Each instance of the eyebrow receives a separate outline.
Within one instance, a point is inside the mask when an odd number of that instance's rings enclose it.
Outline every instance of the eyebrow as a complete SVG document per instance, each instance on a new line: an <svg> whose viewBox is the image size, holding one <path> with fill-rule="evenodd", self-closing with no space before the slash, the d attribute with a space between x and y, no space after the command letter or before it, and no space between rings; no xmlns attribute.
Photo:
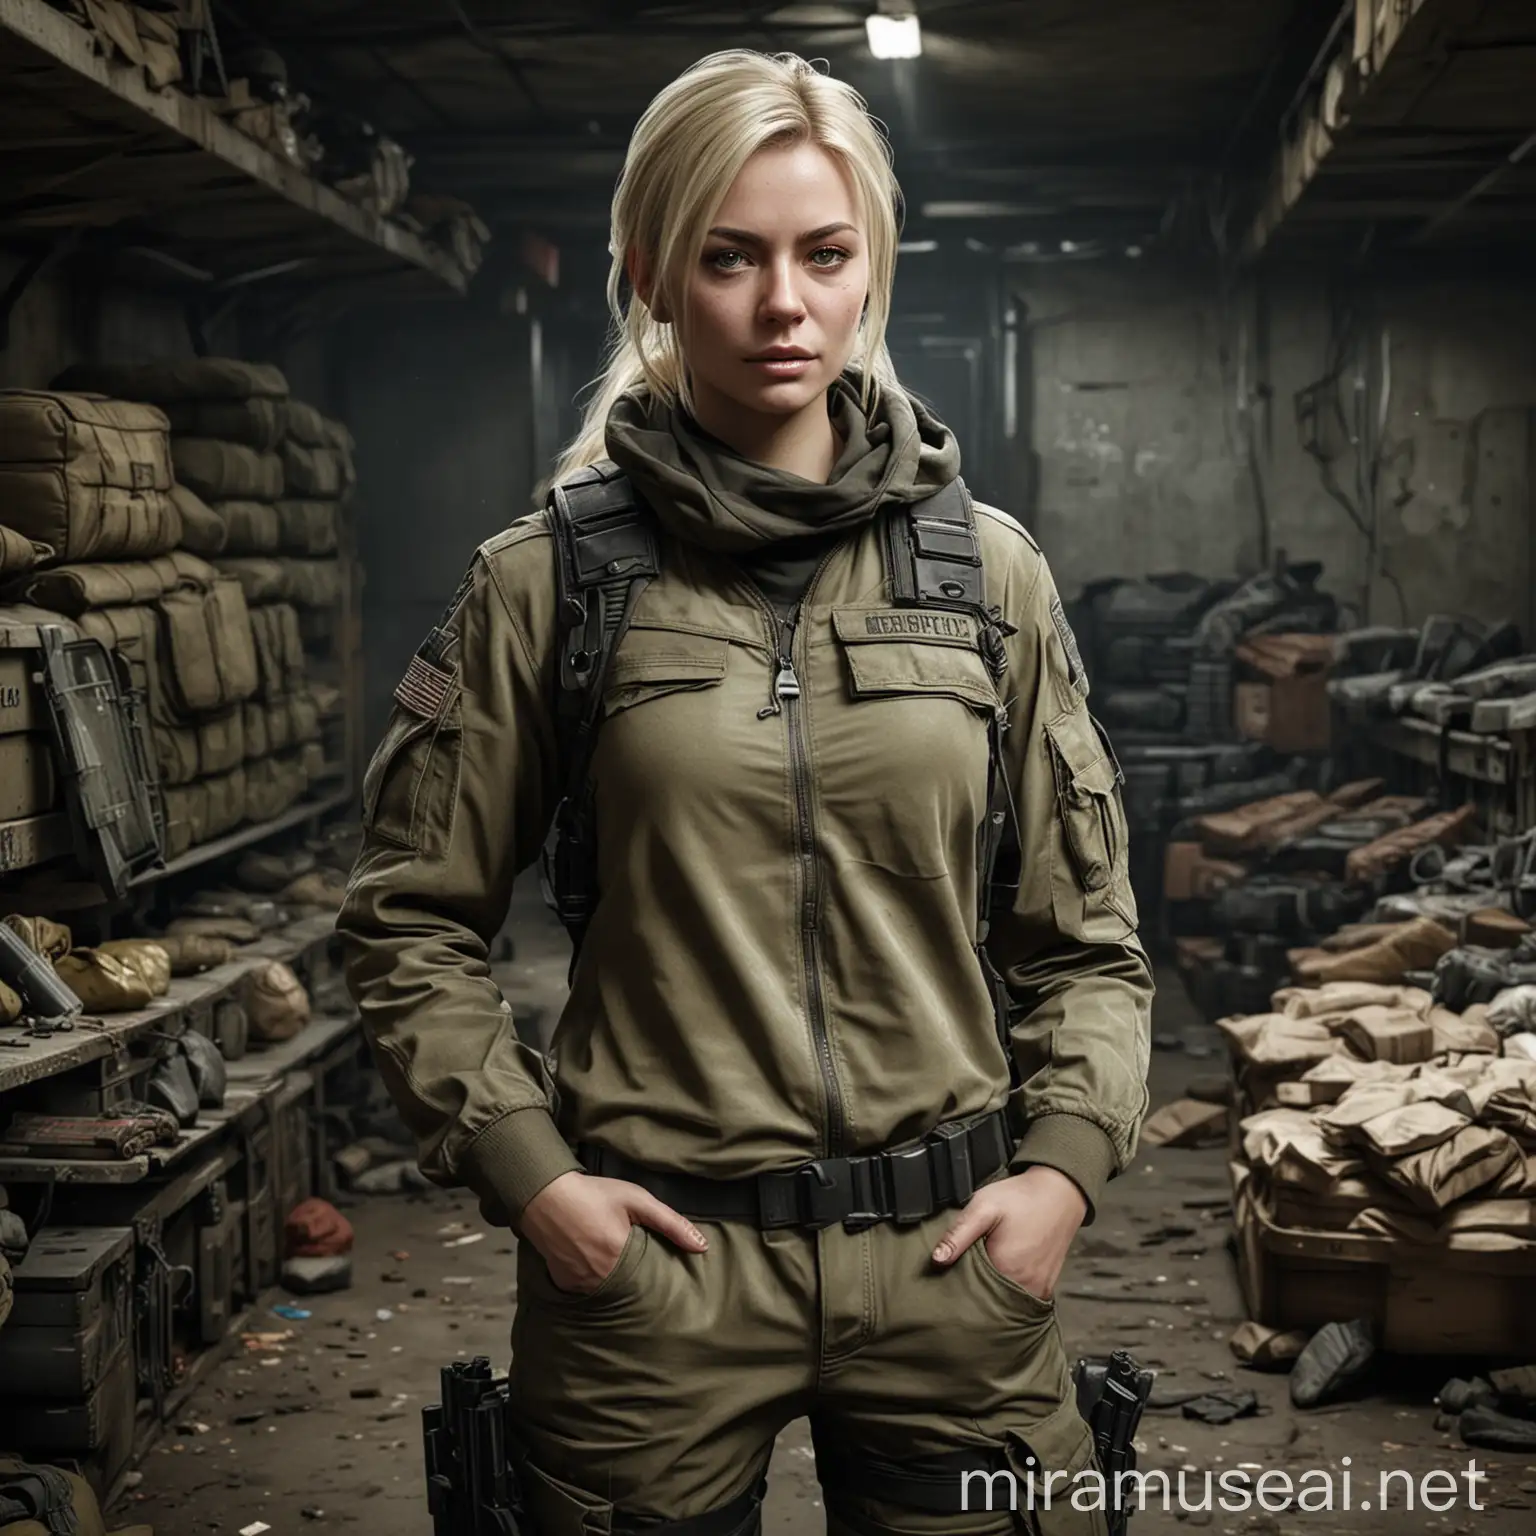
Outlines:
<svg viewBox="0 0 1536 1536"><path fill-rule="evenodd" d="M857 233L856 227L847 221L837 221L800 234L796 243L804 243L827 238L835 234L846 231ZM708 232L710 236L733 241L743 244L760 245L764 243L762 237L749 231L714 226Z"/></svg>

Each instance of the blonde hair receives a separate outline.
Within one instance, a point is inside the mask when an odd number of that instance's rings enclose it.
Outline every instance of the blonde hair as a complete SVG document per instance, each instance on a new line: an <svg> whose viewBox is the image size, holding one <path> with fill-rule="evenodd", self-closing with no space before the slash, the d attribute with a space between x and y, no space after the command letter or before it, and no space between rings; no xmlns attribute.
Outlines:
<svg viewBox="0 0 1536 1536"><path fill-rule="evenodd" d="M656 294L679 298L718 209L745 163L760 149L811 143L832 154L849 176L866 226L870 290L851 363L860 368L865 409L878 386L898 383L885 339L899 236L899 196L888 141L858 92L792 53L768 54L733 48L712 54L690 67L652 100L634 130L612 204L608 299L613 326L605 362L579 431L555 467L554 482L605 457L604 427L611 409L622 396L644 385L663 401L692 409L684 357L673 325L660 323L637 294L624 303L625 258L632 250L655 276Z"/></svg>

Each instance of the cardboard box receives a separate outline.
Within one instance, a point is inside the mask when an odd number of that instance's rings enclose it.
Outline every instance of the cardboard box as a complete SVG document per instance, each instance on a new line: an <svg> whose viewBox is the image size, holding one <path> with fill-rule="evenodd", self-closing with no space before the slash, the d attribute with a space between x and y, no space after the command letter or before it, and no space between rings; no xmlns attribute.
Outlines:
<svg viewBox="0 0 1536 1536"><path fill-rule="evenodd" d="M1243 641L1235 650L1241 676L1234 688L1234 718L1240 737L1263 742L1281 752L1326 751L1331 743L1331 717L1327 686L1332 663L1333 637L1325 635L1271 635Z"/></svg>

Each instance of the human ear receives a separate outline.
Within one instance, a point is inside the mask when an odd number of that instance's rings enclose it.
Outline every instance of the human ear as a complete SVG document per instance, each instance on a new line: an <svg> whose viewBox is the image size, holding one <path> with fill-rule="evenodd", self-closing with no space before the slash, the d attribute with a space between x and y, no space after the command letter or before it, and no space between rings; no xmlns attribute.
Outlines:
<svg viewBox="0 0 1536 1536"><path fill-rule="evenodd" d="M649 264L633 247L626 255L626 269L632 288L658 323L665 324L670 323L671 317L657 291L652 270Z"/></svg>

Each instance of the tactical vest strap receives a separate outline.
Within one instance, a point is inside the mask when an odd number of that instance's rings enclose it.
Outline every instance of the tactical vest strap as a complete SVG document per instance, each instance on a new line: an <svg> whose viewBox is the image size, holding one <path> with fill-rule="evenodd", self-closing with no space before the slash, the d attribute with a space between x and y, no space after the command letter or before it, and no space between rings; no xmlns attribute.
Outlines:
<svg viewBox="0 0 1536 1536"><path fill-rule="evenodd" d="M641 592L659 572L659 558L651 519L631 484L611 461L604 460L583 470L553 490L548 507L555 545L558 610L560 617L559 673L555 712L558 748L565 788L543 856L545 896L573 939L573 965L596 899L595 825L589 771L600 718L602 692L608 666Z"/></svg>
<svg viewBox="0 0 1536 1536"><path fill-rule="evenodd" d="M957 477L940 491L886 519L886 548L893 600L897 605L954 609L975 613L985 621L987 615L983 566L970 497L962 479Z"/></svg>

